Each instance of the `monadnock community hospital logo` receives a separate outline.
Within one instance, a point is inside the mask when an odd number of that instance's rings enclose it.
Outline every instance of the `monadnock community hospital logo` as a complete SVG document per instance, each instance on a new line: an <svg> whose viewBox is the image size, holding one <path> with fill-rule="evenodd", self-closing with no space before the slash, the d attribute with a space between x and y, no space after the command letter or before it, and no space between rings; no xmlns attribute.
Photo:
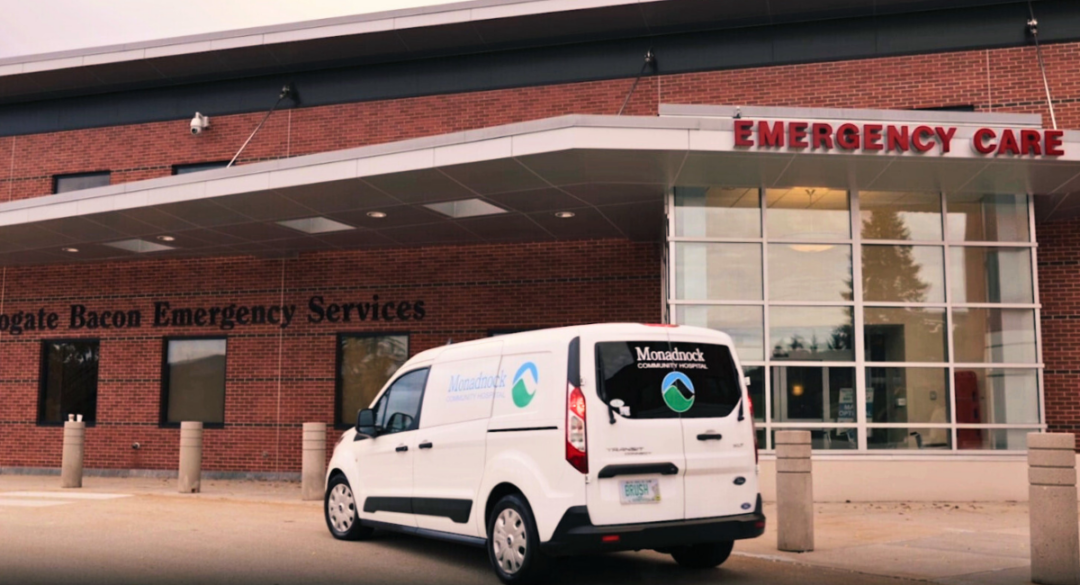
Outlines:
<svg viewBox="0 0 1080 585"><path fill-rule="evenodd" d="M520 408L524 408L531 402L537 391L538 387L538 371L537 367L533 362L529 361L522 364L513 378L512 397L515 405Z"/></svg>
<svg viewBox="0 0 1080 585"><path fill-rule="evenodd" d="M669 408L678 413L682 413L688 411L693 405L695 400L693 383L686 375L680 372L670 372L664 378L661 386L662 396L664 401Z"/></svg>

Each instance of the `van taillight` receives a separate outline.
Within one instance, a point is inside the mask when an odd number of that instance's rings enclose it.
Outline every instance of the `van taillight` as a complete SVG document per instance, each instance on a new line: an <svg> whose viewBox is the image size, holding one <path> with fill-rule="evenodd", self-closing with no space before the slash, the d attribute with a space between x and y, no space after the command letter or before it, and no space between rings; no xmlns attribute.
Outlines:
<svg viewBox="0 0 1080 585"><path fill-rule="evenodd" d="M580 388L568 384L567 405L566 436L566 459L575 469L584 474L588 474L588 462L586 440L586 407L585 398Z"/></svg>
<svg viewBox="0 0 1080 585"><path fill-rule="evenodd" d="M754 441L755 464L759 464L759 447L756 430L756 421L754 415L754 409L752 399L747 393L747 401L749 408L750 417L752 424L752 430Z"/></svg>

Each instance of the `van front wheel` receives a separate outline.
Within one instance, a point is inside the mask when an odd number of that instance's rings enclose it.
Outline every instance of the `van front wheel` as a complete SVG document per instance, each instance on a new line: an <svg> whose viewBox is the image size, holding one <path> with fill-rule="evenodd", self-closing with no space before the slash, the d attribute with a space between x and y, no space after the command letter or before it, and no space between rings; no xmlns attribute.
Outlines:
<svg viewBox="0 0 1080 585"><path fill-rule="evenodd" d="M733 541L723 541L725 542L705 543L677 548L671 551L672 557L682 567L690 569L708 569L718 567L728 559L733 549Z"/></svg>
<svg viewBox="0 0 1080 585"><path fill-rule="evenodd" d="M344 475L335 475L328 483L324 499L324 514L327 525L334 538L341 540L361 540L369 537L374 529L362 525L359 520L355 497L347 480Z"/></svg>
<svg viewBox="0 0 1080 585"><path fill-rule="evenodd" d="M488 521L488 539L487 546L490 560L497 575L503 583L516 585L535 584L542 580L546 574L547 564L545 555L541 552L537 528L531 509L523 497L517 494L510 494L499 500L494 507Z"/></svg>

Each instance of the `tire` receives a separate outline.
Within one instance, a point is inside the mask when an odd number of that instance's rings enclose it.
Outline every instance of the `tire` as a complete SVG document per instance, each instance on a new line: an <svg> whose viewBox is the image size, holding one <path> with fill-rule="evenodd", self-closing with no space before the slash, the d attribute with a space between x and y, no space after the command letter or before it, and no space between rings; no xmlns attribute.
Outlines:
<svg viewBox="0 0 1080 585"><path fill-rule="evenodd" d="M373 528L362 526L359 520L355 497L348 481L344 475L337 475L329 480L324 499L324 516L329 530L333 537L340 540L347 540L352 541L365 539L371 536Z"/></svg>
<svg viewBox="0 0 1080 585"><path fill-rule="evenodd" d="M487 521L488 532L487 547L490 561L497 576L503 583L515 585L530 585L538 583L547 575L548 559L540 549L540 542L535 520L530 507L522 495L510 494L499 500L494 507Z"/></svg>
<svg viewBox="0 0 1080 585"><path fill-rule="evenodd" d="M733 541L722 541L724 542L705 543L676 548L671 552L673 559L683 568L698 570L718 567L728 559L733 549Z"/></svg>

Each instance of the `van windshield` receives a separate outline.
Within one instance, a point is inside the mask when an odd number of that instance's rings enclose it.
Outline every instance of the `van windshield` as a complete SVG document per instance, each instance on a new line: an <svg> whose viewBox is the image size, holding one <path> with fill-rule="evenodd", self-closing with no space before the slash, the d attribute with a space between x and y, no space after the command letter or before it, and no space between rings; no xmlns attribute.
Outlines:
<svg viewBox="0 0 1080 585"><path fill-rule="evenodd" d="M628 409L622 409L625 418L702 418L725 417L731 414L742 396L736 368L730 350L727 346L693 343L644 341L640 342L602 342L596 344L598 388L599 397L610 405L612 400L620 399Z"/></svg>

